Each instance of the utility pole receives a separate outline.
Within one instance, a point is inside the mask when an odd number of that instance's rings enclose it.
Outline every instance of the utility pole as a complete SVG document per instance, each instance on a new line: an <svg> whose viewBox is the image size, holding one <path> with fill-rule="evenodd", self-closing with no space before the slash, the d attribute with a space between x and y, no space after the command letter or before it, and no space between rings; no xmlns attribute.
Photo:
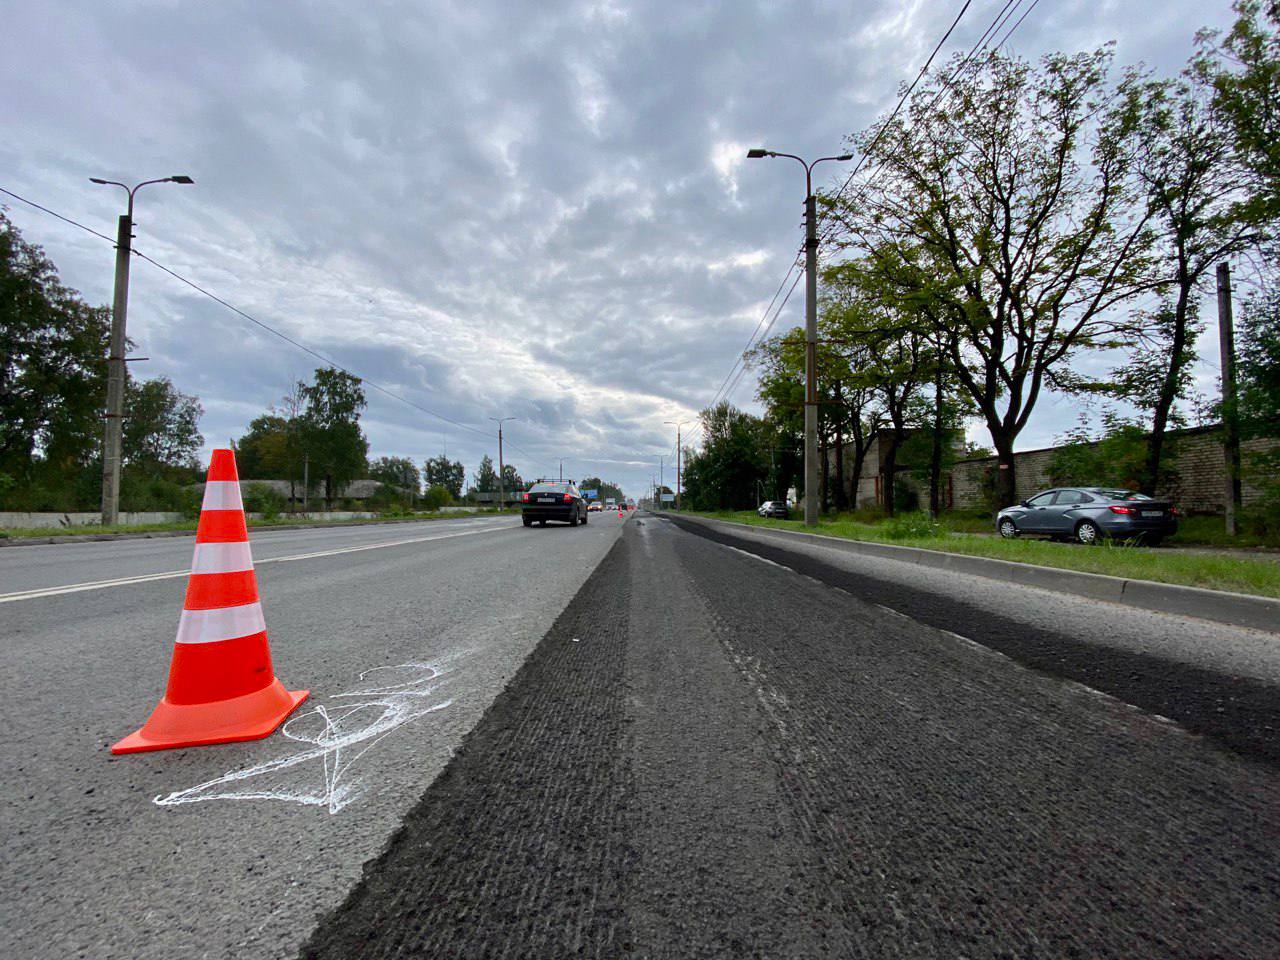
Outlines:
<svg viewBox="0 0 1280 960"><path fill-rule="evenodd" d="M1217 284L1223 424L1224 484L1224 513L1226 534L1233 536L1237 533L1237 514L1242 502L1240 438L1238 428L1234 338L1229 265L1225 261L1217 266Z"/></svg>
<svg viewBox="0 0 1280 960"><path fill-rule="evenodd" d="M133 220L134 197L141 187L149 184L168 182L191 185L194 181L189 176L181 175L141 182L132 188L122 183L90 177L92 183L119 186L128 194L127 212L118 221L111 333L109 341L107 398L104 433L101 509L103 525L112 525L118 522L118 513L122 455L122 426L126 376L126 323Z"/></svg>
<svg viewBox="0 0 1280 960"><path fill-rule="evenodd" d="M503 458L503 432L502 425L505 421L519 419L514 417L497 418L493 417L488 418L498 423L499 469L498 475L499 483L499 498L498 509L500 513L505 505L505 491L504 487L505 481L505 470Z"/></svg>
<svg viewBox="0 0 1280 960"><path fill-rule="evenodd" d="M562 482L563 478L563 459L559 459L559 478Z"/></svg>
<svg viewBox="0 0 1280 960"><path fill-rule="evenodd" d="M304 488L303 492L304 508L304 514L309 512L309 454L304 453L304 475L303 480Z"/></svg>
<svg viewBox="0 0 1280 960"><path fill-rule="evenodd" d="M678 513L681 507L681 476L682 450L681 427L690 421L685 420L676 422L670 421L663 422L667 425L677 425L677 487L675 495L675 507Z"/></svg>
<svg viewBox="0 0 1280 960"><path fill-rule="evenodd" d="M817 253L818 249L816 203L812 187L812 169L824 161L846 161L852 159L851 154L820 158L810 163L795 155L755 148L748 151L747 158L785 157L797 160L805 168L806 178L805 216L806 312L805 394L804 409L805 433L804 459L805 493L804 522L806 526L816 526L819 518L818 397L816 360L817 338Z"/></svg>
<svg viewBox="0 0 1280 960"><path fill-rule="evenodd" d="M658 492L659 504L666 502L662 500L663 490L665 487L665 477L664 473L665 469L665 457L660 455L660 467L659 480L660 486ZM665 507L661 507L661 509L665 509Z"/></svg>

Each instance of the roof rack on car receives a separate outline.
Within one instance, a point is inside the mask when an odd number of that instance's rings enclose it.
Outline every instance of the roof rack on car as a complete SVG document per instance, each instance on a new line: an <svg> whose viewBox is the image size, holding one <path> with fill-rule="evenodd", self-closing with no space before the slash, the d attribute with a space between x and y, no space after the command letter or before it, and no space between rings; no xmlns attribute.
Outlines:
<svg viewBox="0 0 1280 960"><path fill-rule="evenodd" d="M533 481L535 483L545 482L558 483L567 483L574 484L576 481L570 478L538 478Z"/></svg>

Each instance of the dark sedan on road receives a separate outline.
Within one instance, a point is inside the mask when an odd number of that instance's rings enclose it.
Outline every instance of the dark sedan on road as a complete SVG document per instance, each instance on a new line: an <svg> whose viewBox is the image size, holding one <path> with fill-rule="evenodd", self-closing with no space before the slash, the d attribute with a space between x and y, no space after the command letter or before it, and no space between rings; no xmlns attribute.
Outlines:
<svg viewBox="0 0 1280 960"><path fill-rule="evenodd" d="M588 508L585 500L572 480L538 480L522 496L522 522L525 527L531 526L535 521L544 527L548 520L566 522L571 526L588 523Z"/></svg>
<svg viewBox="0 0 1280 960"><path fill-rule="evenodd" d="M1014 538L1026 534L1093 544L1107 538L1117 540L1138 540L1153 547L1176 532L1178 511L1172 503L1127 490L1101 487L1053 488L999 512L996 519L997 532L1004 538Z"/></svg>

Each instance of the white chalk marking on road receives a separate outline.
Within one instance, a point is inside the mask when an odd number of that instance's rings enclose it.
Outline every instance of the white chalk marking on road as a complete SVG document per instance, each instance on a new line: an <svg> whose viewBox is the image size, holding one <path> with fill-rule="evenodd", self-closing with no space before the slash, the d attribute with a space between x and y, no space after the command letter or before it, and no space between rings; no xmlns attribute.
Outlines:
<svg viewBox="0 0 1280 960"><path fill-rule="evenodd" d="M452 705L452 699L434 702L433 694L443 685L445 670L432 664L408 663L374 668L359 674L360 682L380 671L409 671L408 678L380 686L332 695L330 705L319 704L289 719L280 730L287 739L312 745L307 749L232 772L193 787L153 798L157 805L170 806L214 800L278 800L325 808L332 816L366 793L360 780L349 777L351 767L371 749L401 726ZM292 770L294 778L273 776Z"/></svg>
<svg viewBox="0 0 1280 960"><path fill-rule="evenodd" d="M188 576L193 570L185 569L153 574L22 591L0 595L0 603L4 603L155 581ZM258 559L255 565L296 561L459 537L510 529L514 529L512 524L490 526L478 529L406 539L394 540L287 556Z"/></svg>

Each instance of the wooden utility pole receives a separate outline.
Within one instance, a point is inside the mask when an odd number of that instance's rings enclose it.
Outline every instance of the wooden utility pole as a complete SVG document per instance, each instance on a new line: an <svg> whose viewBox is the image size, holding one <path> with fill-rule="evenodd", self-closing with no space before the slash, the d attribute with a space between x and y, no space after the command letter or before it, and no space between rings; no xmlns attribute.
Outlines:
<svg viewBox="0 0 1280 960"><path fill-rule="evenodd" d="M1224 512L1226 532L1233 537L1237 532L1237 514L1242 502L1240 441L1238 428L1234 338L1229 264L1223 262L1217 266L1217 288L1221 371L1224 472Z"/></svg>

